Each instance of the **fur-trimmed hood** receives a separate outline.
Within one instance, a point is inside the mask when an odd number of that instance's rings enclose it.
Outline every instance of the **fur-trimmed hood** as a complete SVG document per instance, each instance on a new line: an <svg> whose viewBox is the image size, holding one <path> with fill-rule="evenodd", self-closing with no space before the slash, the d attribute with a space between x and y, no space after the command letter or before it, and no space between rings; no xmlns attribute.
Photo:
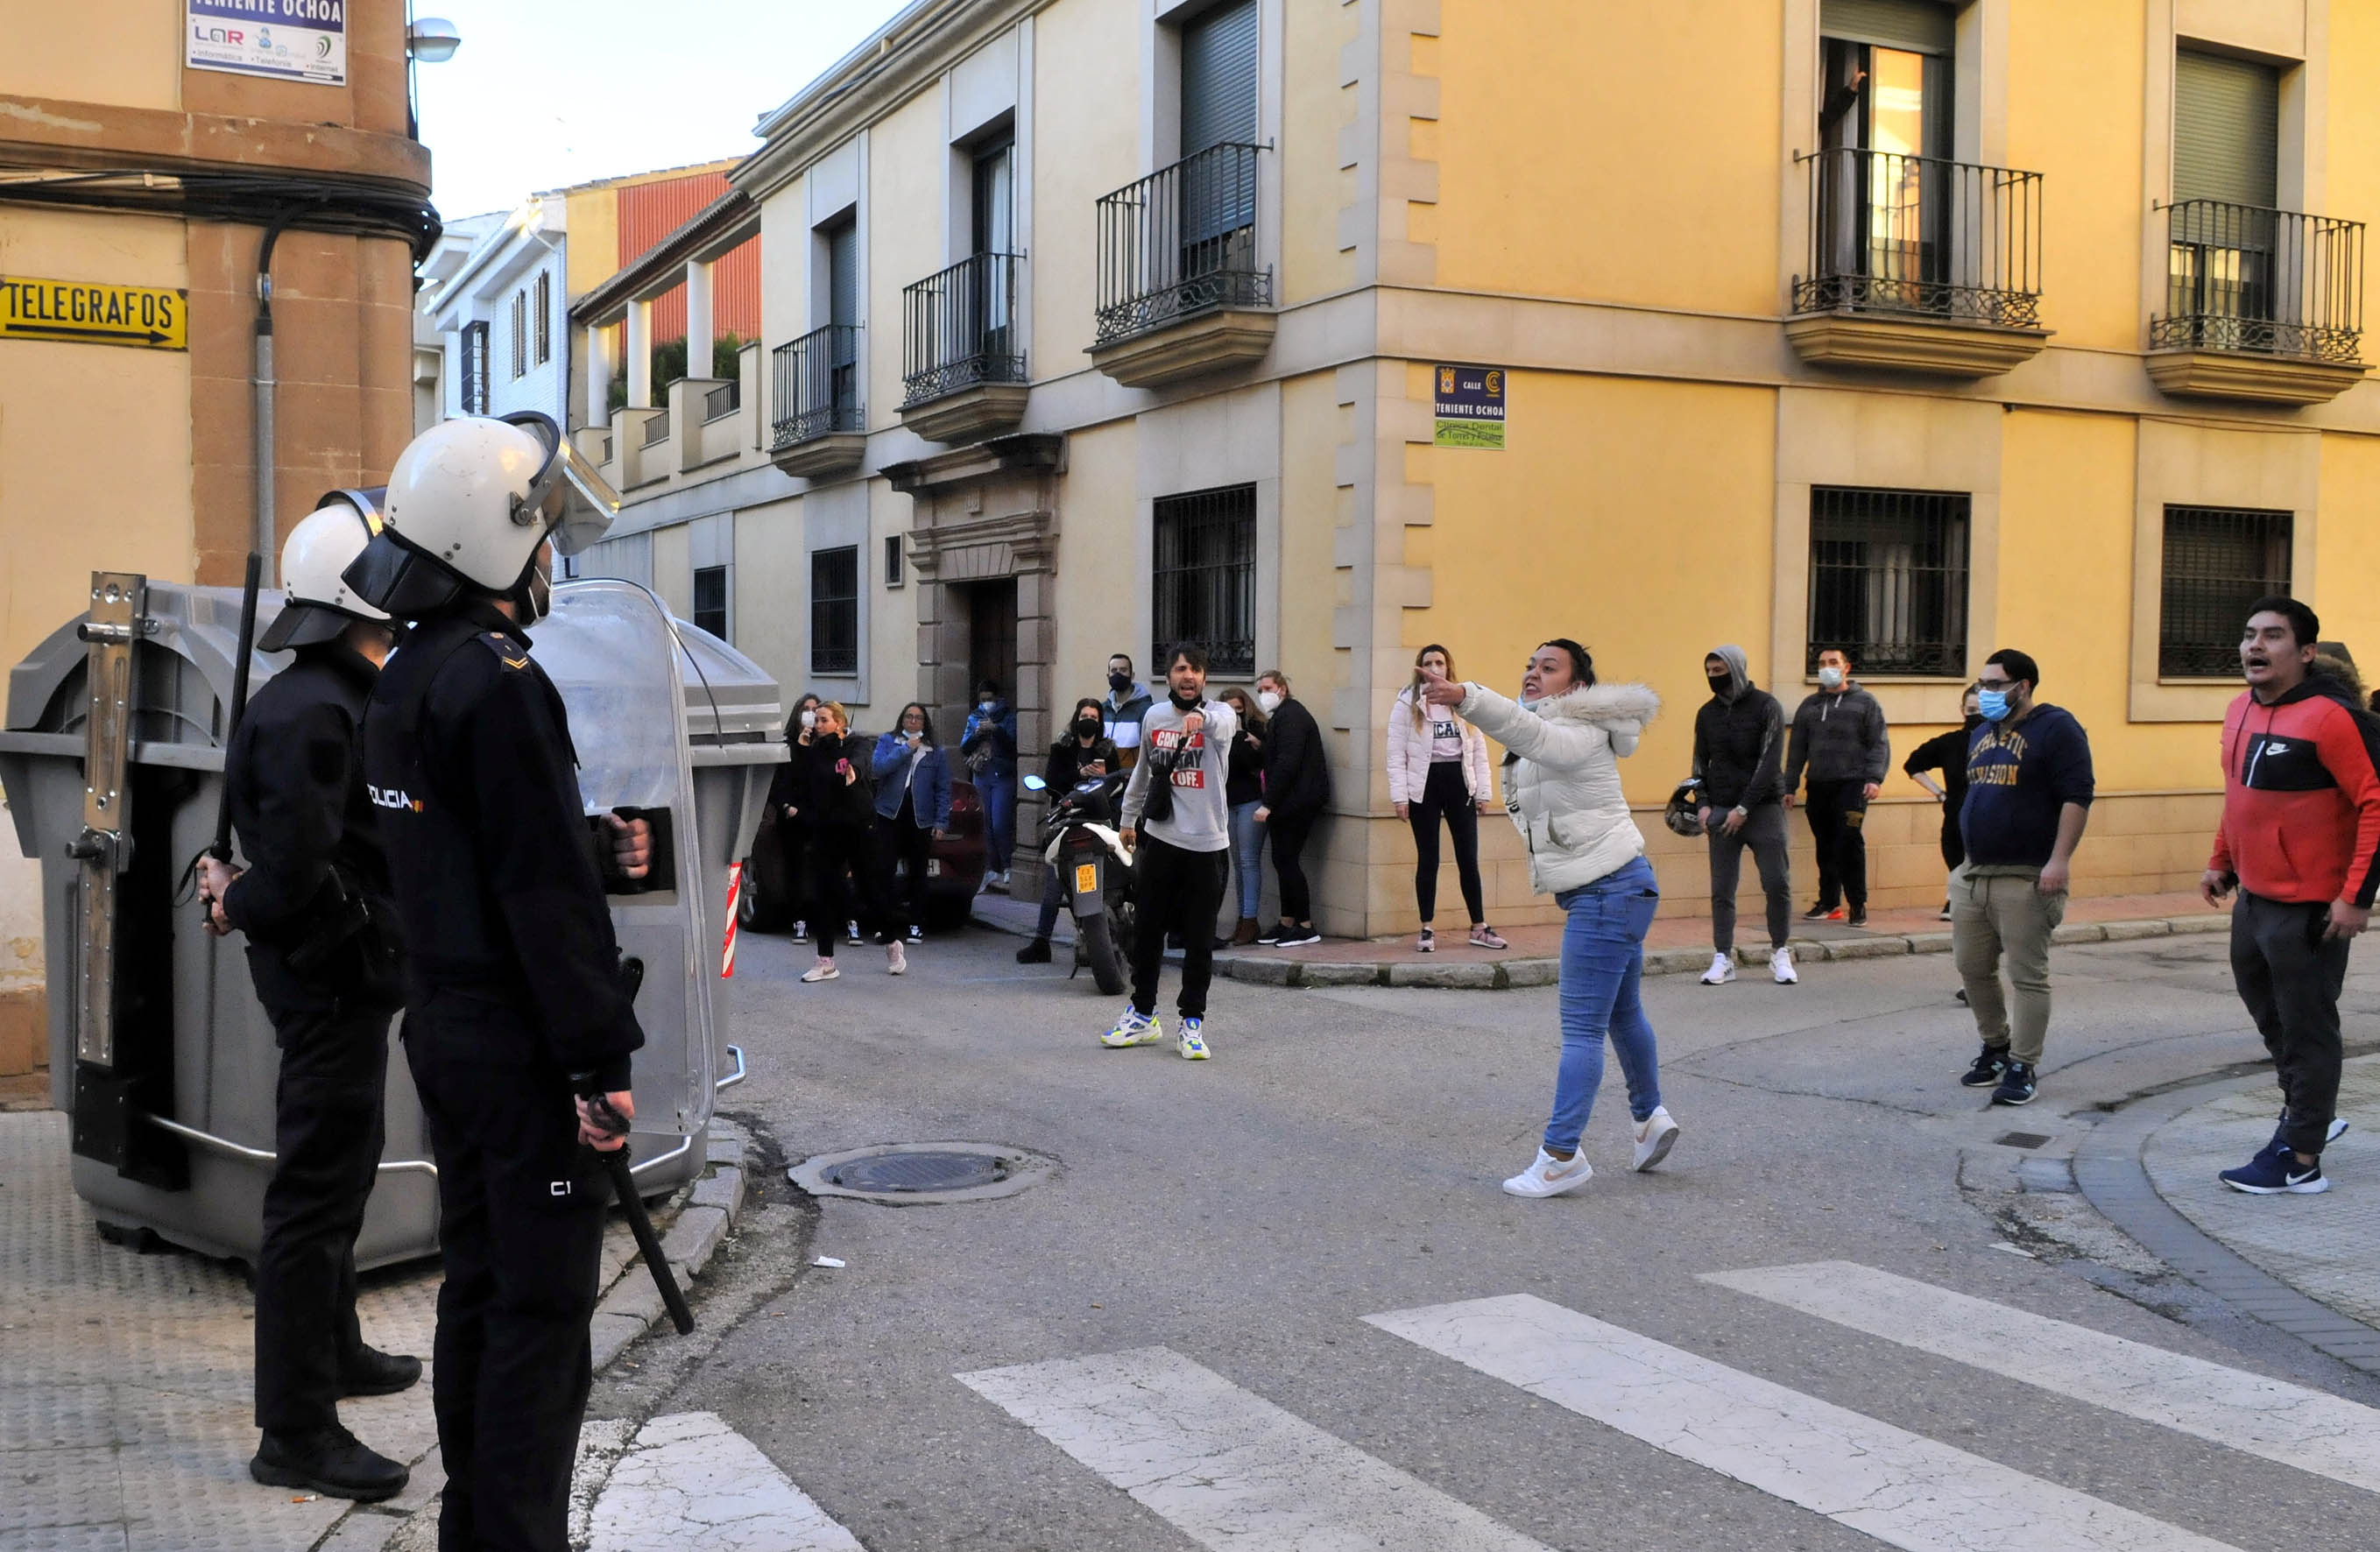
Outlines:
<svg viewBox="0 0 2380 1552"><path fill-rule="evenodd" d="M1601 724L1626 723L1640 729L1657 718L1662 706L1658 694L1646 685L1635 682L1579 686L1530 705L1527 709L1548 720Z"/></svg>

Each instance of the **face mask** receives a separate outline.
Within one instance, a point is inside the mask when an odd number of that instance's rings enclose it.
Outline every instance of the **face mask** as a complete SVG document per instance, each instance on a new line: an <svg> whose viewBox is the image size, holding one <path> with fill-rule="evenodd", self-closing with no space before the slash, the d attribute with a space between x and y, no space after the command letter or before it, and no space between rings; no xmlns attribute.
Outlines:
<svg viewBox="0 0 2380 1552"><path fill-rule="evenodd" d="M986 698L978 701L978 711L985 714L989 714L994 709L995 701Z"/></svg>
<svg viewBox="0 0 2380 1552"><path fill-rule="evenodd" d="M806 730L813 730L816 725L816 710L806 709L799 713L799 725Z"/></svg>
<svg viewBox="0 0 2380 1552"><path fill-rule="evenodd" d="M1258 692L1256 698L1257 706L1268 716L1273 714L1282 702L1282 697L1279 692L1269 690Z"/></svg>
<svg viewBox="0 0 2380 1552"><path fill-rule="evenodd" d="M1708 676L1708 682L1713 695L1723 699L1730 696L1733 682L1731 676Z"/></svg>
<svg viewBox="0 0 2380 1552"><path fill-rule="evenodd" d="M1981 715L1984 720L1997 723L2006 719L2011 710L2010 697L2004 690L1986 689L1979 692L1978 702Z"/></svg>
<svg viewBox="0 0 2380 1552"><path fill-rule="evenodd" d="M1963 727L1967 730L1971 731L1981 723L1985 719L1978 712L1966 714L1963 719Z"/></svg>
<svg viewBox="0 0 2380 1552"><path fill-rule="evenodd" d="M1111 672L1107 679L1113 692L1121 694L1131 687L1133 681L1130 673Z"/></svg>
<svg viewBox="0 0 2380 1552"><path fill-rule="evenodd" d="M1843 669L1829 666L1820 668L1817 676L1822 688L1832 691L1839 688L1843 685L1845 676Z"/></svg>
<svg viewBox="0 0 2380 1552"><path fill-rule="evenodd" d="M1203 697L1201 693L1194 691L1187 694L1169 688L1169 698L1177 709L1187 711L1196 708L1203 704Z"/></svg>
<svg viewBox="0 0 2380 1552"><path fill-rule="evenodd" d="M1099 719L1087 717L1078 720L1075 725L1076 734L1080 737L1087 739L1098 736L1103 724Z"/></svg>

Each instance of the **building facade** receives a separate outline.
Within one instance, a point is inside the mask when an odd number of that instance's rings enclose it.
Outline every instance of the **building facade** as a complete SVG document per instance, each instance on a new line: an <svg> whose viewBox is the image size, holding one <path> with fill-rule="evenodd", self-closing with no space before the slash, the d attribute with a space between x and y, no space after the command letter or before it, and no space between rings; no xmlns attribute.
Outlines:
<svg viewBox="0 0 2380 1552"><path fill-rule="evenodd" d="M0 50L0 661L12 663L87 603L93 569L137 571L163 580L236 585L252 546L277 563L278 540L326 491L381 479L410 434L411 266L437 235L427 152L413 137L407 80L407 7L396 0L353 0L326 20L318 7L304 66L261 49L241 22L215 23L174 0L116 0L105 6L18 9ZM42 921L35 864L0 856L0 1073L42 1054ZM261 394L273 405L269 433L260 438L254 411Z"/></svg>
<svg viewBox="0 0 2380 1552"><path fill-rule="evenodd" d="M2283 587L2321 609L2330 635L2380 655L2380 554L2366 541L2380 491L2380 392L2362 381L2362 220L2380 206L2380 101L2347 87L2380 70L2380 9L2324 0L2122 0L2080 7L1988 0L1715 0L1689 6L1581 6L1564 0L923 0L759 123L763 147L730 174L734 193L597 300L613 309L692 273L728 237L761 234L763 335L734 382L691 382L587 427L632 503L594 566L649 580L686 613L704 607L786 683L856 702L874 726L913 696L950 714L984 673L1013 682L1028 746L1126 650L1148 676L1168 642L1202 641L1226 684L1280 666L1329 732L1336 788L1318 891L1325 931L1374 936L1413 926L1412 840L1387 801L1383 722L1421 645L1444 642L1465 674L1511 690L1529 649L1556 634L1589 643L1604 676L1649 682L1670 704L1624 770L1673 913L1707 897L1702 852L1653 817L1687 766L1706 651L1736 641L1789 710L1812 690L1821 647L1851 648L1904 750L1956 721L1961 692L1995 647L2022 647L2095 739L2100 794L2076 888L2135 893L2194 882L2219 802L2215 747L2243 602ZM1938 902L1937 811L1896 765L1867 825L1878 903ZM1543 917L1510 827L1488 825L1491 919Z"/></svg>

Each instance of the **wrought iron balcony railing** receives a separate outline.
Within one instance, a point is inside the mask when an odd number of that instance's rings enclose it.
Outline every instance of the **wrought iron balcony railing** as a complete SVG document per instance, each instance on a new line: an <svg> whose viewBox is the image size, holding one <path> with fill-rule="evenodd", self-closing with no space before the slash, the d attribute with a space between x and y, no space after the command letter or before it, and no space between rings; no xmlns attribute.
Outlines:
<svg viewBox="0 0 2380 1552"><path fill-rule="evenodd" d="M2347 363L2359 360L2362 298L2362 224L2203 199L2165 206L2168 229L2168 290L2166 311L2151 319L2152 349L2205 349Z"/></svg>
<svg viewBox="0 0 2380 1552"><path fill-rule="evenodd" d="M861 328L851 324L831 324L774 348L771 363L772 447L784 448L837 432L856 432L865 430L861 387Z"/></svg>
<svg viewBox="0 0 2380 1552"><path fill-rule="evenodd" d="M1837 148L1796 158L1807 165L1811 242L1809 273L1794 279L1793 306L1797 314L1843 311L1902 316L2000 328L2041 328L2042 176L2034 173L1853 148Z"/></svg>
<svg viewBox="0 0 2380 1552"><path fill-rule="evenodd" d="M1003 253L978 253L904 289L904 407L918 405L983 383L1020 383L1026 381L1026 360L1018 335L1015 309L1019 256Z"/></svg>
<svg viewBox="0 0 2380 1552"><path fill-rule="evenodd" d="M643 429L642 446L650 447L668 440L671 432L671 417L667 408L662 408L648 418Z"/></svg>
<svg viewBox="0 0 2380 1552"><path fill-rule="evenodd" d="M706 420L715 419L737 410L740 406L740 380L730 380L705 391L704 417Z"/></svg>
<svg viewBox="0 0 2380 1552"><path fill-rule="evenodd" d="M1219 308L1269 309L1272 304L1272 272L1257 263L1257 156L1263 146L1227 143L1198 152L1098 200L1097 348Z"/></svg>

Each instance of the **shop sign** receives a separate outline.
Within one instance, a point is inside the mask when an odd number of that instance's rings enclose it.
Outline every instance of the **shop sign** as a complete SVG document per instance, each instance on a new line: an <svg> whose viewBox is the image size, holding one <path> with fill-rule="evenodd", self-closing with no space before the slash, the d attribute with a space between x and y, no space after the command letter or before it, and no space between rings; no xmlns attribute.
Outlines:
<svg viewBox="0 0 2380 1552"><path fill-rule="evenodd" d="M344 85L346 81L345 0L185 0L186 64L193 68L261 76L315 84Z"/></svg>

